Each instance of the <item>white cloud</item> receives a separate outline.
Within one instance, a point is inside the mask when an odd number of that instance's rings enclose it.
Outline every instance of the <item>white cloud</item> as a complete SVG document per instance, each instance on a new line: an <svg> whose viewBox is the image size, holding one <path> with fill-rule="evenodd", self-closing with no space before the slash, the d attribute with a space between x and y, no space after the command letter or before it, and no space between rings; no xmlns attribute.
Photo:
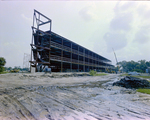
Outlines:
<svg viewBox="0 0 150 120"><path fill-rule="evenodd" d="M133 12L131 12L131 7L135 4L129 5L128 3L117 2L115 7L114 8L114 13L115 13L113 18L111 20L109 24L110 26L108 30L104 35L103 37L105 41L107 46L107 50L108 52L112 52L112 48L114 48L116 50L120 50L127 46L128 38L128 34L132 29L133 16Z"/></svg>
<svg viewBox="0 0 150 120"><path fill-rule="evenodd" d="M143 59L149 60L148 53L147 51L150 51L149 42L150 37L148 32L150 29L148 26L150 26L149 21L150 6L149 2L143 1L139 2L135 1L126 1L128 2L116 1L112 2L108 1L107 2L103 1L99 2L99 1L92 2L94 1L73 1L69 2L65 1L59 2L60 1L55 2L51 1L52 2L15 2L11 5L7 2L2 2L1 9L3 12L1 19L0 18L2 32L0 33L2 41L1 43L6 45L0 45L0 54L10 60L7 64L9 66L22 65L23 61L23 53L30 53L30 45L32 33L31 27L32 21L33 10L36 9L48 17L52 19L52 30L57 33L79 44L113 61L112 64L116 64L112 48L114 48L119 61L123 60L127 60L127 61L132 59L136 61L145 58ZM146 44L140 44L144 42Z"/></svg>
<svg viewBox="0 0 150 120"><path fill-rule="evenodd" d="M82 16L80 17L86 21L89 21L98 19L98 17L96 13L97 8L96 7L94 4L92 5L90 5L83 8L79 11L79 15Z"/></svg>
<svg viewBox="0 0 150 120"><path fill-rule="evenodd" d="M150 30L150 26L144 26L140 27L140 28L136 34L135 33L135 37L134 42L138 42L139 44L143 44L149 42L150 38L149 32Z"/></svg>
<svg viewBox="0 0 150 120"><path fill-rule="evenodd" d="M21 14L21 17L26 20L29 24L32 24L32 19L28 17L27 17L23 14Z"/></svg>
<svg viewBox="0 0 150 120"><path fill-rule="evenodd" d="M129 13L123 13L115 15L115 16L112 20L110 24L110 28L113 30L116 30L121 31L122 30L127 31L131 29L131 25L133 18L133 17L132 13L128 12Z"/></svg>
<svg viewBox="0 0 150 120"><path fill-rule="evenodd" d="M107 47L107 51L110 52L111 52L113 47L114 48L117 50L124 48L127 44L127 39L125 35L126 34L122 34L118 32L112 32L110 33L106 33L104 36L104 40L106 41Z"/></svg>

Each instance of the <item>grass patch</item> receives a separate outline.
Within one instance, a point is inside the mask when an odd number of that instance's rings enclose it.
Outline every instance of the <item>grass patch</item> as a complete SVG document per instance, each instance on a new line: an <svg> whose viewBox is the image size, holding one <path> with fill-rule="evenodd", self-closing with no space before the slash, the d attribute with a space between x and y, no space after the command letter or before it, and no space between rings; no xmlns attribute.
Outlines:
<svg viewBox="0 0 150 120"><path fill-rule="evenodd" d="M123 76L130 76L140 78L146 78L150 79L150 76L138 76L140 75L136 76L125 74L120 75Z"/></svg>
<svg viewBox="0 0 150 120"><path fill-rule="evenodd" d="M150 80L150 76L138 76L144 78L149 78Z"/></svg>
<svg viewBox="0 0 150 120"><path fill-rule="evenodd" d="M120 75L122 76L129 76L127 73L125 74Z"/></svg>
<svg viewBox="0 0 150 120"><path fill-rule="evenodd" d="M134 76L132 77L142 78L146 78L150 79L150 76Z"/></svg>
<svg viewBox="0 0 150 120"><path fill-rule="evenodd" d="M146 93L146 94L150 94L150 89L137 89L137 92Z"/></svg>
<svg viewBox="0 0 150 120"><path fill-rule="evenodd" d="M6 71L2 71L4 72L0 72L0 74L5 74L9 72Z"/></svg>
<svg viewBox="0 0 150 120"><path fill-rule="evenodd" d="M104 73L100 73L98 74L93 75L96 76L104 76L109 74Z"/></svg>
<svg viewBox="0 0 150 120"><path fill-rule="evenodd" d="M102 76L109 75L105 73L101 73L97 74L97 72L93 70L90 70L89 74L92 76Z"/></svg>

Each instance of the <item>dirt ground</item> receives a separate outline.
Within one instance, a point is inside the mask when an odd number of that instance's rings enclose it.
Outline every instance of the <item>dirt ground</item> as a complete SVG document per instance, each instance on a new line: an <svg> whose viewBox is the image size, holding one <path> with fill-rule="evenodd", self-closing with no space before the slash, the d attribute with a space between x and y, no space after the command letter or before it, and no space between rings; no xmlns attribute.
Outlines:
<svg viewBox="0 0 150 120"><path fill-rule="evenodd" d="M23 120L117 120L121 119L126 120L138 120L142 119L146 120L150 120L150 95L139 93L134 90L122 88L123 87L111 86L114 81L120 80L121 77L117 74L110 74L106 76L94 76L96 77L91 76L69 77L65 74L61 73L57 74L33 73L34 74L28 73L11 73L9 74L1 74L0 77L0 120L18 120L16 119Z"/></svg>

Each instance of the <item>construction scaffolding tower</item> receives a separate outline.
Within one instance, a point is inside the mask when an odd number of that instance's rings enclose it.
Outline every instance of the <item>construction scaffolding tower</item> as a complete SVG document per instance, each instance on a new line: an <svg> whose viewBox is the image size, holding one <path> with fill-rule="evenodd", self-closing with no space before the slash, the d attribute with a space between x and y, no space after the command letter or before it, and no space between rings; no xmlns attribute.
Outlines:
<svg viewBox="0 0 150 120"><path fill-rule="evenodd" d="M50 45L51 37L50 37L47 39L44 37L42 36L47 36L45 35L51 36L51 32L47 33L45 32L46 30L51 31L51 21L52 23L51 19L50 19L41 13L35 10L34 11L33 19L32 34L32 43L30 44L31 46L31 56L30 67L35 67L35 72L41 72L45 67L46 66L50 67Z"/></svg>

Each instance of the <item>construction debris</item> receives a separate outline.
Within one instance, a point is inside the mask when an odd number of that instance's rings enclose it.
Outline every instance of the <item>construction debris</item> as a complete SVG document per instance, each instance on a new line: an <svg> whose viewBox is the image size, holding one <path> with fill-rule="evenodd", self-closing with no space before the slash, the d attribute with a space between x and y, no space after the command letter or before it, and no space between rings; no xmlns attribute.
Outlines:
<svg viewBox="0 0 150 120"><path fill-rule="evenodd" d="M150 88L150 82L146 80L134 77L128 76L125 77L121 79L121 80L114 83L112 84L114 85L123 87L132 89L133 88L137 89L140 88Z"/></svg>

